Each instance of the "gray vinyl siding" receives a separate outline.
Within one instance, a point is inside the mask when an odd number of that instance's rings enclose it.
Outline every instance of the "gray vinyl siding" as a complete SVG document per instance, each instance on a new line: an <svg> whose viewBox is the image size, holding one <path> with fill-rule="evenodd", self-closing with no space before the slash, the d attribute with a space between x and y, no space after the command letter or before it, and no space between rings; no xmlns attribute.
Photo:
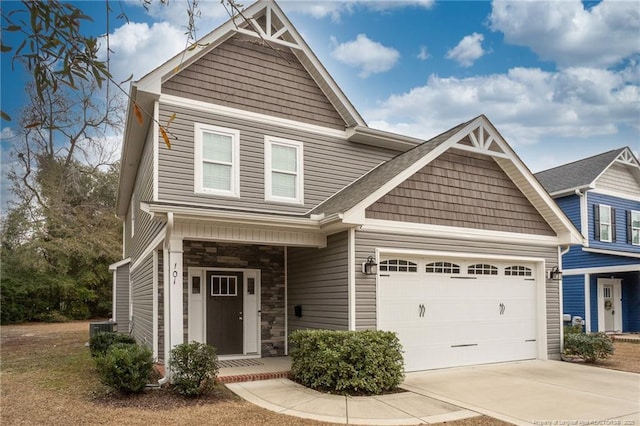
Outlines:
<svg viewBox="0 0 640 426"><path fill-rule="evenodd" d="M449 151L443 154L378 200L365 211L368 218L407 222L543 235L556 235L536 209L494 160L490 157L478 154L454 152Z"/></svg>
<svg viewBox="0 0 640 426"><path fill-rule="evenodd" d="M153 139L150 132L144 148L134 190L133 201L135 212L135 225L134 234L131 241L131 256L132 262L136 261L151 242L156 237L163 227L162 223L151 219L151 216L140 209L140 202L148 202L153 200ZM129 215L128 220L129 226L131 223Z"/></svg>
<svg viewBox="0 0 640 426"><path fill-rule="evenodd" d="M348 232L328 236L327 247L320 249L291 247L287 248L287 262L288 268L287 283L289 332L299 329L348 329L348 311L349 307L348 288ZM302 316L297 318L294 314L295 305L300 305L302 309Z"/></svg>
<svg viewBox="0 0 640 426"><path fill-rule="evenodd" d="M297 58L286 47L277 51L252 39L236 35L219 46L163 83L162 92L173 95L274 116L342 130L347 126L334 107Z"/></svg>
<svg viewBox="0 0 640 426"><path fill-rule="evenodd" d="M392 234L364 231L356 231L356 245L355 262L356 266L365 261L368 256L374 255L376 248L392 248L396 249L456 252L464 251L470 253L532 257L544 259L547 271L557 265L557 252L556 247L530 246L502 243L492 243L429 237ZM366 276L362 274L356 274L356 329L376 329L376 276ZM560 352L560 324L559 283L554 281L546 281L546 293L548 353L550 357L557 358Z"/></svg>
<svg viewBox="0 0 640 426"><path fill-rule="evenodd" d="M151 253L144 258L136 268L131 271L131 293L132 305L131 328L131 333L140 344L144 344L153 350L153 301L154 297L153 290L153 254Z"/></svg>
<svg viewBox="0 0 640 426"><path fill-rule="evenodd" d="M615 163L608 168L596 182L596 188L608 190L636 197L640 195L640 183L635 179L625 165Z"/></svg>
<svg viewBox="0 0 640 426"><path fill-rule="evenodd" d="M130 315L129 310L130 306L129 293L129 265L128 263L117 268L115 276L116 281L115 286L116 292L115 296L114 319L117 323L117 328L118 332L125 333L129 333L129 321Z"/></svg>
<svg viewBox="0 0 640 426"><path fill-rule="evenodd" d="M267 124L166 105L160 105L160 122L166 122L172 114L176 112L176 117L171 126L171 132L177 137L170 150L162 143L159 147L159 201L221 206L232 208L257 209L287 213L304 213L361 176L380 163L393 157L398 152L355 143L329 136ZM218 196L194 193L194 122L239 130L240 134L240 198ZM264 174L264 135L303 142L304 170L304 205L287 204L265 201Z"/></svg>

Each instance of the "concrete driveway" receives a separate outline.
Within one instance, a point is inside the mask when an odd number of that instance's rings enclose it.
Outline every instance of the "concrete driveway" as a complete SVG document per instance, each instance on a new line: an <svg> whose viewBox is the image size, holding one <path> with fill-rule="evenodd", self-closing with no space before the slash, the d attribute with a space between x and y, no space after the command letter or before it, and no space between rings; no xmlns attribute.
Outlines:
<svg viewBox="0 0 640 426"><path fill-rule="evenodd" d="M640 375L557 361L535 361L528 361L408 373L402 387L414 392L515 424L556 425L562 424L581 425L585 424L632 425L640 426Z"/></svg>

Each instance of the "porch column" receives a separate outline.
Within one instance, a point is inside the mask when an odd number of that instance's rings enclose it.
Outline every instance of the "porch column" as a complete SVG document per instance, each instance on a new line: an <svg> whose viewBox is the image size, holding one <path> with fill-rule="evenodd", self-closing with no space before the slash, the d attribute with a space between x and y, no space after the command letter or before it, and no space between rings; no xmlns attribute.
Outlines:
<svg viewBox="0 0 640 426"><path fill-rule="evenodd" d="M170 332L169 335L169 348L172 349L183 342L184 327L183 322L183 242L182 238L171 238L169 245L169 255L168 264L169 268L168 285L168 296L169 302L168 311Z"/></svg>

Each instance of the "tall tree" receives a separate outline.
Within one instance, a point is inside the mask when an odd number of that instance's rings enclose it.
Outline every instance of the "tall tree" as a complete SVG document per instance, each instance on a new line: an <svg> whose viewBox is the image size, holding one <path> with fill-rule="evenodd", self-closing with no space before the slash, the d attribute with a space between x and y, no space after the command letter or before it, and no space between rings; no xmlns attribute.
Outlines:
<svg viewBox="0 0 640 426"><path fill-rule="evenodd" d="M96 86L84 81L72 90L47 90L42 98L31 85L27 90L31 103L24 111L21 119L24 130L10 153L17 160L8 174L15 198L2 222L2 323L58 317L77 318L109 314L111 302L111 279L107 266L120 257L121 224L112 212L115 204L119 168L115 159L115 144L105 143L110 138L118 138L122 123L123 103L114 99L100 103L104 97L95 97Z"/></svg>

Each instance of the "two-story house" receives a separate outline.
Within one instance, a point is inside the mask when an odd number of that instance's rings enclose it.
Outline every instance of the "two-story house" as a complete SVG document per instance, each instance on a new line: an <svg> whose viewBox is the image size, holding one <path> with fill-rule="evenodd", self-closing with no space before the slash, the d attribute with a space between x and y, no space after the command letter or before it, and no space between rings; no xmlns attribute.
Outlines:
<svg viewBox="0 0 640 426"><path fill-rule="evenodd" d="M630 148L621 148L540 172L535 175L583 235L585 240L584 246L574 245L562 256L563 282L563 313L584 318L586 332L640 332L640 165Z"/></svg>
<svg viewBox="0 0 640 426"><path fill-rule="evenodd" d="M561 329L559 283L548 276L557 267L560 247L581 243L581 235L486 117L480 115L427 141L369 128L276 3L261 0L203 38L196 49L188 49L133 84L123 145L117 212L124 222L123 260L114 265L114 316L120 331L130 331L137 340L149 344L158 360L167 360L170 348L185 341L207 342L216 347L221 358L254 358L286 355L288 333L301 328L393 330L400 335L407 371L512 360L559 358ZM172 146L166 145L162 132L166 132Z"/></svg>

